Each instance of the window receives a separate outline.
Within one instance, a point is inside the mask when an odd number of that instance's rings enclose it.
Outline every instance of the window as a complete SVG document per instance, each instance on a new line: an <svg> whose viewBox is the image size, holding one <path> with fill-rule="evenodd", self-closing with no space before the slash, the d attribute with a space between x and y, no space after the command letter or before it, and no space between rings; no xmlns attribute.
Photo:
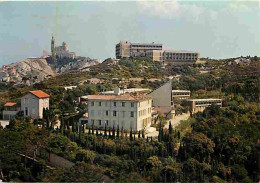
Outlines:
<svg viewBox="0 0 260 183"><path fill-rule="evenodd" d="M122 102L122 107L125 107L125 102Z"/></svg>
<svg viewBox="0 0 260 183"><path fill-rule="evenodd" d="M131 106L132 107L134 107L134 103L132 101Z"/></svg>
<svg viewBox="0 0 260 183"><path fill-rule="evenodd" d="M29 108L25 107L25 114L27 117L28 113L28 109Z"/></svg>
<svg viewBox="0 0 260 183"><path fill-rule="evenodd" d="M101 114L101 111L99 109L98 111L98 116L102 115Z"/></svg>
<svg viewBox="0 0 260 183"><path fill-rule="evenodd" d="M132 111L131 110L130 117L134 117L134 112Z"/></svg>
<svg viewBox="0 0 260 183"><path fill-rule="evenodd" d="M107 117L109 112L107 111L106 111L106 115Z"/></svg>
<svg viewBox="0 0 260 183"><path fill-rule="evenodd" d="M116 107L116 102L114 102L114 107Z"/></svg>
<svg viewBox="0 0 260 183"><path fill-rule="evenodd" d="M105 122L108 127L108 120L105 121L107 122Z"/></svg>
<svg viewBox="0 0 260 183"><path fill-rule="evenodd" d="M101 127L102 124L101 120L99 120L99 124Z"/></svg>
<svg viewBox="0 0 260 183"><path fill-rule="evenodd" d="M101 106L101 102L99 102L99 106Z"/></svg>
<svg viewBox="0 0 260 183"><path fill-rule="evenodd" d="M113 116L117 116L117 112L115 111L113 111Z"/></svg>
<svg viewBox="0 0 260 183"><path fill-rule="evenodd" d="M94 110L91 110L91 114L90 112L91 116L94 116Z"/></svg>
<svg viewBox="0 0 260 183"><path fill-rule="evenodd" d="M94 106L94 102L91 102L91 105Z"/></svg>

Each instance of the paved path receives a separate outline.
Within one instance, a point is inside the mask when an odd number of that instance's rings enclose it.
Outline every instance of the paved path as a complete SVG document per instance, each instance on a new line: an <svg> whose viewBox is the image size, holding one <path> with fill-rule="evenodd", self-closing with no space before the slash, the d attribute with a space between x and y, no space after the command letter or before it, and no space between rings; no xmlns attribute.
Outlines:
<svg viewBox="0 0 260 183"><path fill-rule="evenodd" d="M190 114L188 113L184 113L181 115L175 116L175 118L168 121L166 125L163 127L167 129L169 128L169 123L171 120L172 127L175 128L179 123L180 125L180 121L183 120L187 120L190 116Z"/></svg>

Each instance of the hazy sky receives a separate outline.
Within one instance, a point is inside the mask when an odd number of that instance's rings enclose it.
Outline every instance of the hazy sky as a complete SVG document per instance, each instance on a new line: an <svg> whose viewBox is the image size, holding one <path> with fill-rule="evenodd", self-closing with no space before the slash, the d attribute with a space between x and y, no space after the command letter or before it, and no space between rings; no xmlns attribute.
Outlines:
<svg viewBox="0 0 260 183"><path fill-rule="evenodd" d="M201 52L201 57L222 58L235 57L243 55L260 56L260 6L259 1L244 2L238 1L163 1L154 1L100 2L7 2L0 0L0 65L14 62L22 60L28 57L37 57L41 56L43 50L50 51L51 34L55 32L58 45L60 45L63 41L67 42L69 50L77 53L77 55L86 56L103 60L110 57L115 58L114 54L115 44L122 40L127 40L131 42L155 42L164 44L167 49L181 49ZM56 19L56 10L57 12L57 22Z"/></svg>

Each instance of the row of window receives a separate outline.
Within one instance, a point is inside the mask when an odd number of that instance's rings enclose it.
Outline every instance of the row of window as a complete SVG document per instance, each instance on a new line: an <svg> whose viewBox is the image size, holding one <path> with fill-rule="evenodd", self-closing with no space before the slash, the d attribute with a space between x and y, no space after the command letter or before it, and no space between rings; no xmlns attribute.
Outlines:
<svg viewBox="0 0 260 183"><path fill-rule="evenodd" d="M99 116L103 115L104 116L109 116L109 111L107 110L103 111L101 110L97 110L97 115ZM129 117L135 117L134 111L126 112L128 111L121 111L123 117L126 117L127 114L129 114ZM119 116L119 111L112 111L112 114L111 115L115 117L118 116ZM94 116L95 114L94 115L94 110L91 110L90 112L90 116Z"/></svg>
<svg viewBox="0 0 260 183"><path fill-rule="evenodd" d="M125 127L125 123L127 122L123 121L122 121L120 125L118 121L117 123L115 119L114 121L113 119L112 124L109 124L109 120L96 120L92 119L90 124L89 125L95 124L93 125L106 126L104 125L108 126L112 126L113 125L116 129L119 125L119 128ZM130 121L130 128L133 128L134 127L133 122L134 121ZM88 124L88 121L85 122Z"/></svg>
<svg viewBox="0 0 260 183"><path fill-rule="evenodd" d="M141 110L138 112L140 118L140 116L143 116L147 114L147 110L149 115L151 112L151 108L149 108L146 110L147 109Z"/></svg>
<svg viewBox="0 0 260 183"><path fill-rule="evenodd" d="M113 102L113 106L115 107L120 106L125 107L126 106L126 102ZM97 106L104 106L104 104L107 108L108 104L108 101L103 102L99 101L98 103L97 101ZM91 103L91 106L95 106L95 102L93 100ZM134 107L134 102L131 102L130 105L132 107Z"/></svg>

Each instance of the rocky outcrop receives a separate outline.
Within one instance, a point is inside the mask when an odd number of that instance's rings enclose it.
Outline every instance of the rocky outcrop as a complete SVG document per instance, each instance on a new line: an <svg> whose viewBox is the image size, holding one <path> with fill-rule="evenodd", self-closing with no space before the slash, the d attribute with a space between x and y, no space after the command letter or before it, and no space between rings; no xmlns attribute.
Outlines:
<svg viewBox="0 0 260 183"><path fill-rule="evenodd" d="M47 62L45 59L41 58L29 58L27 59L10 65L16 72L17 77L18 77L23 80L29 80L31 84L34 83L39 82L43 80L48 77L54 76L55 74L54 70L52 68Z"/></svg>
<svg viewBox="0 0 260 183"><path fill-rule="evenodd" d="M74 62L71 62L65 65L64 65L57 69L57 72L60 73L64 73L72 71L76 71L76 70L80 71L84 71L87 68L91 66L96 65L100 63L98 60L86 59L82 59L84 60L78 60Z"/></svg>

